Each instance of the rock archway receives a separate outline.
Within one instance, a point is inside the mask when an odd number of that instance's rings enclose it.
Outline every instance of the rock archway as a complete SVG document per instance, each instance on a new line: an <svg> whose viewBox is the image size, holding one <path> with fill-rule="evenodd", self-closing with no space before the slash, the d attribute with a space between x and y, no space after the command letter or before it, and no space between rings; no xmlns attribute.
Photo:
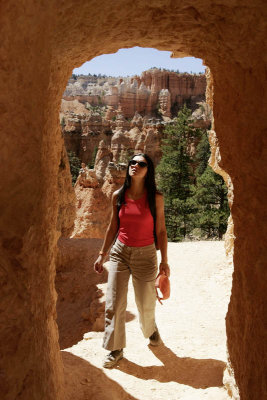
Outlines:
<svg viewBox="0 0 267 400"><path fill-rule="evenodd" d="M1 392L6 399L64 399L64 385L62 365L59 349L55 310L56 295L54 287L56 243L60 233L56 226L59 203L58 181L62 144L58 117L61 97L72 69L100 54L114 52L123 47L141 46L173 51L174 56L193 56L202 58L211 71L213 82L209 92L213 97L214 127L220 168L230 175L234 187L232 213L235 234L233 287L227 318L228 349L241 399L263 398L266 393L266 382L264 378L264 300L266 296L266 284L264 280L265 238L264 204L266 168L266 154L263 149L266 142L266 93L263 89L266 82L266 49L263 48L266 36L266 8L263 1L229 0L222 2L215 0L182 1L162 0L138 1L120 0L116 2L75 0L37 2L32 0L26 2L10 0L1 6L1 84L0 105L2 138L0 179L1 185L1 322Z"/></svg>

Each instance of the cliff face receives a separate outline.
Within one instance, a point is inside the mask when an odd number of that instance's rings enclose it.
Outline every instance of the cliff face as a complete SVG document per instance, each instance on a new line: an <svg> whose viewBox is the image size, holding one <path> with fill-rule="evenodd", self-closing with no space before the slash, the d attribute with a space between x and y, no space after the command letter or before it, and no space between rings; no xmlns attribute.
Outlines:
<svg viewBox="0 0 267 400"><path fill-rule="evenodd" d="M177 115L177 111L185 103L194 111L197 107L197 103L205 99L206 79L205 75L195 75L183 74L155 69L151 69L142 73L141 75L128 78L120 78L88 76L71 77L62 98L60 118L66 147L68 151L72 151L85 163L94 166L94 159L101 141L112 147L110 161L118 161L119 157L123 159L127 156L125 146L129 148L129 153L137 144L132 142L137 141L139 146L143 147L142 142L149 128L156 132L161 131L164 124ZM150 140L150 153L154 153L154 142ZM145 150L149 150L148 142ZM116 138L110 138L116 133ZM130 135L125 133L131 131ZM120 150L123 154L119 156ZM133 133L132 128L136 128Z"/></svg>
<svg viewBox="0 0 267 400"><path fill-rule="evenodd" d="M83 103L87 102L94 106L110 106L116 109L120 108L126 118L132 118L136 112L145 115L154 116L158 113L166 117L173 117L181 106L186 102L193 110L198 102L204 100L205 96L206 80L205 75L192 75L160 70L155 68L144 72L139 76L135 76L127 78L99 78L92 76L80 76L69 79L66 89L63 95L63 99L68 100L72 100L76 99Z"/></svg>
<svg viewBox="0 0 267 400"><path fill-rule="evenodd" d="M70 173L68 157L66 153L66 149L62 140L61 158L58 170L58 179L59 203L59 207L57 221L57 230L62 237L69 237L74 228L74 223L76 216L76 209L75 204L76 200L75 193L72 186L71 181L71 177Z"/></svg>
<svg viewBox="0 0 267 400"><path fill-rule="evenodd" d="M142 116L136 112L132 120L126 119L121 109L116 110L112 107L92 108L94 107L87 108L76 99L73 101L62 100L60 119L62 124L62 130L67 151L73 151L85 164L94 165L94 159L100 158L97 154L100 145L108 147L109 161L119 162L126 159L136 150L145 148L148 153L156 162L159 161L160 155L159 142L155 149L155 142L158 142L159 135L167 124L163 119L154 117ZM152 132L155 137L153 138Z"/></svg>
<svg viewBox="0 0 267 400"><path fill-rule="evenodd" d="M58 242L58 249L56 262L57 266L57 272L55 282L58 297L57 302L57 322L59 330L59 343L61 349L70 347L82 339L84 333L93 330L104 330L104 305L101 298L103 294L100 288L98 289L97 284L107 281L107 275L106 270L101 276L97 276L94 272L92 268L88 268L88 264L92 265L97 257L99 249L101 248L102 240L94 239L78 239L61 238Z"/></svg>

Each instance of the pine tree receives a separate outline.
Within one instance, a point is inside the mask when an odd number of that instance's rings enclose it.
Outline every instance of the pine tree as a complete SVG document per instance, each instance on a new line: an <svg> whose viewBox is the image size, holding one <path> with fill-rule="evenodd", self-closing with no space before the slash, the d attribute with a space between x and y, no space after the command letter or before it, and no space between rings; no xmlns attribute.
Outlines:
<svg viewBox="0 0 267 400"><path fill-rule="evenodd" d="M75 183L79 174L79 173L81 166L81 162L74 152L70 151L68 153L69 162L70 166L70 170L72 177L72 185L74 186Z"/></svg>
<svg viewBox="0 0 267 400"><path fill-rule="evenodd" d="M96 145L93 150L92 155L91 163L88 163L88 167L89 169L93 169L95 164L96 156L98 151L98 147Z"/></svg>
<svg viewBox="0 0 267 400"><path fill-rule="evenodd" d="M227 197L227 188L222 177L214 172L208 164L208 160L210 155L210 150L207 133L202 131L202 137L197 147L196 158L197 165L196 172L196 184L191 186L191 192L192 196L189 202L191 207L194 211L191 216L192 225L197 228L200 228L202 233L209 238L214 237L221 239L227 228L227 222L229 214L229 209Z"/></svg>
<svg viewBox="0 0 267 400"><path fill-rule="evenodd" d="M178 241L184 239L190 230L190 216L192 209L187 201L190 196L190 186L193 176L193 165L194 161L189 152L189 145L199 134L198 130L192 128L189 124L189 118L192 112L185 106L178 112L178 116L173 125L168 125L164 132L164 138L162 142L162 146L163 156L157 168L158 182L158 186L165 196L165 213L168 236L171 241Z"/></svg>
<svg viewBox="0 0 267 400"><path fill-rule="evenodd" d="M166 225L169 239L172 241L179 241L186 237L192 237L195 227L201 231L201 235L208 237L217 237L221 239L227 228L227 221L229 214L229 210L227 198L227 189L222 177L214 172L208 165L208 160L210 156L210 149L206 130L198 129L194 129L190 124L189 118L192 112L185 106L184 106L174 124L170 125L165 129L162 144L163 156L157 169L158 187L163 192L165 199L165 207ZM189 150L191 142L198 143L195 154L191 155Z"/></svg>
<svg viewBox="0 0 267 400"><path fill-rule="evenodd" d="M217 237L221 239L227 228L227 221L229 214L229 208L227 198L227 189L222 177L213 171L210 166L207 166L203 174L197 178L196 186L192 189L192 208L194 204L198 210L193 217L194 225L202 230L206 234L208 238L213 237Z"/></svg>
<svg viewBox="0 0 267 400"><path fill-rule="evenodd" d="M205 130L201 130L200 133L200 140L197 146L196 151L196 161L197 167L195 173L196 173L196 177L201 176L204 172L208 164L208 162L210 155L210 146L209 144L207 132Z"/></svg>

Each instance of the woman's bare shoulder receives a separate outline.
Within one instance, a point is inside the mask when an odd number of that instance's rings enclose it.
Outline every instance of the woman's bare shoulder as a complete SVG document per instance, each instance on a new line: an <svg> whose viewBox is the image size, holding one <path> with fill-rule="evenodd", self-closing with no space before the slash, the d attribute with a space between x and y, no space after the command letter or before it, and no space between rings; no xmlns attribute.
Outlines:
<svg viewBox="0 0 267 400"><path fill-rule="evenodd" d="M120 187L119 189L113 192L112 196L112 200L117 200L118 195L121 189Z"/></svg>
<svg viewBox="0 0 267 400"><path fill-rule="evenodd" d="M157 201L157 199L162 200L163 200L164 197L162 193L158 192L157 191L155 197Z"/></svg>
<svg viewBox="0 0 267 400"><path fill-rule="evenodd" d="M164 204L164 197L162 193L158 192L157 192L155 196L156 205L160 205Z"/></svg>

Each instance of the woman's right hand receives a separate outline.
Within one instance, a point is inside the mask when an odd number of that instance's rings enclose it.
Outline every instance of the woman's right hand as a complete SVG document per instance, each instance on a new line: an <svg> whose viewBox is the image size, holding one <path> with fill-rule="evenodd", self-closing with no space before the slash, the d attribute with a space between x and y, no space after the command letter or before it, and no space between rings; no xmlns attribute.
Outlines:
<svg viewBox="0 0 267 400"><path fill-rule="evenodd" d="M104 267L103 269L103 265L105 258L105 256L103 255L99 255L97 259L94 264L94 268L95 272L99 274L103 273Z"/></svg>

